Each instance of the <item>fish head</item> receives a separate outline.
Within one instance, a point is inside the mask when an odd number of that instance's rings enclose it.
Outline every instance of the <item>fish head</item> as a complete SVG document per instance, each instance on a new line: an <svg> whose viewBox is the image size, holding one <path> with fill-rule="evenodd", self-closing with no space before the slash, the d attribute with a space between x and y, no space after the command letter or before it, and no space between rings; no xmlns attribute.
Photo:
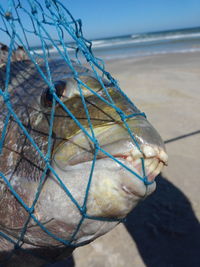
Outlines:
<svg viewBox="0 0 200 267"><path fill-rule="evenodd" d="M71 221L75 222L75 217L69 215L69 211L63 201L66 191L58 181L58 176L70 192L76 202L78 212L89 220L95 225L94 218L114 219L119 220L123 218L143 199L152 193L156 187L155 177L161 172L163 166L167 164L167 156L164 144L159 134L148 121L144 115L129 101L127 97L112 84L105 80L99 80L89 75L84 76L80 76L78 80L73 78L69 78L55 82L56 93L58 98L55 107L53 127L54 141L51 162L54 171L50 173L47 183L49 189L47 190L50 195L52 200L57 193L56 201L54 200L51 208L56 212L52 215L57 217L58 220ZM52 110L52 105L53 97L48 88L43 93L41 97L41 105L48 110ZM77 242L79 242L91 239L91 234L86 239L84 234L84 238L77 235ZM42 199L48 199L45 195ZM46 201L44 207L48 206ZM100 236L103 231L99 231ZM92 238L96 237L95 233Z"/></svg>
<svg viewBox="0 0 200 267"><path fill-rule="evenodd" d="M35 200L34 215L37 221L31 220L26 232L24 240L32 244L41 245L59 245L61 239L77 245L93 240L109 231L124 218L143 199L154 191L156 186L155 178L167 163L167 156L163 141L157 132L144 116L117 87L114 83L104 79L99 79L86 69L74 66L79 75L75 78L73 73L58 63L51 64L52 78L48 85L30 62L26 61L16 63L18 75L12 75L17 77L13 83L16 87L11 99L12 107L23 125L19 126L15 119L10 121L10 126L5 142L4 163L0 164L1 170L9 175L11 184L16 192L23 199L27 206L31 206ZM6 212L7 203L1 202L0 221L8 229L21 229L26 220L25 211L18 203L16 210L10 209L13 214ZM39 227L31 227L41 221L48 231L59 237L56 241ZM23 126L30 135L32 140L24 134L22 139ZM28 69L31 74L30 78L23 70ZM23 71L19 71L21 63ZM12 175L9 169L13 168ZM14 63L11 70L14 71ZM9 231L11 235L14 230Z"/></svg>

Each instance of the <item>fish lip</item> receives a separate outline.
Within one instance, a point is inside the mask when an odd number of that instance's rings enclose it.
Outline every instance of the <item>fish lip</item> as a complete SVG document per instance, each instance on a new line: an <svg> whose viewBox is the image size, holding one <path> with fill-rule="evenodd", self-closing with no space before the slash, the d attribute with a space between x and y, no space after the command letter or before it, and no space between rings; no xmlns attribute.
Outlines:
<svg viewBox="0 0 200 267"><path fill-rule="evenodd" d="M164 166L167 166L167 163L168 157L166 153L165 149L158 147L155 146L155 151L150 155L144 154L146 153L141 153L140 157L138 155L138 159L134 159L133 154L130 150L128 154L120 156L121 155L113 155L116 157L122 158L127 162L128 160L129 166L131 165L141 177L141 181L144 175L146 176L147 180L151 183L153 183L162 170ZM147 161L144 160L150 160L150 164L149 165ZM144 171L143 168L143 163L144 165ZM143 147L141 151L144 150ZM148 146L149 145L145 146L148 147ZM153 145L151 148L152 149Z"/></svg>
<svg viewBox="0 0 200 267"><path fill-rule="evenodd" d="M129 189L126 185L122 184L121 183L121 188L123 191L124 192L128 195L132 197L133 196L135 196L139 198L144 198L146 195L146 191L143 195L141 194L140 194L134 190L133 189L129 190Z"/></svg>
<svg viewBox="0 0 200 267"><path fill-rule="evenodd" d="M115 153L109 152L104 152L96 155L96 161L104 159L109 159L116 163L119 167L127 169L131 174L131 170L133 171L133 175L138 176L138 175L141 177L134 177L140 179L144 183L145 176L150 183L154 182L155 178L161 171L164 165L167 165L167 155L164 147L152 144L147 144L143 143L139 149L135 146L123 152L118 153L113 151ZM82 168L82 164L86 163L91 164L94 162L94 151L90 151L89 158L88 156L79 158L79 154L72 159L65 161L65 164L59 164L59 160L58 163L54 157L54 160L57 166L64 171L71 170L75 168ZM148 161L145 166L145 170L143 173L143 168L142 166L146 159L152 159L152 163L154 160L154 163L149 170ZM156 170L154 167L158 167L159 162L160 164L160 168ZM154 159L158 161L156 165ZM144 161L142 164L142 160Z"/></svg>

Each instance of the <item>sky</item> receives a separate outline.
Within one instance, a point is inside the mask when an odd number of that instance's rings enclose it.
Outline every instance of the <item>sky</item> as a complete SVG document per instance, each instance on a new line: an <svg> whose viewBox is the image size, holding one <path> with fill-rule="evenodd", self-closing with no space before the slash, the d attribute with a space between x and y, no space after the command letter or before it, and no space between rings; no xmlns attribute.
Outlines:
<svg viewBox="0 0 200 267"><path fill-rule="evenodd" d="M64 0L65 4L76 18L81 18L83 23L85 35L90 38L94 38L112 36L122 35L124 34L145 32L158 31L181 28L196 27L200 26L200 0L103 0L99 1L91 0Z"/></svg>
<svg viewBox="0 0 200 267"><path fill-rule="evenodd" d="M165 30L185 28L196 27L200 26L200 0L60 0L69 10L76 19L81 18L83 25L83 32L85 37L89 39L93 39L105 37L109 37L122 35ZM22 22L26 27L28 24L28 19L22 16ZM0 0L1 5L6 6L10 1ZM27 6L27 0L20 0L25 9ZM46 0L40 0L39 3L44 3ZM1 32L1 40L4 37ZM0 29L2 23L0 19Z"/></svg>

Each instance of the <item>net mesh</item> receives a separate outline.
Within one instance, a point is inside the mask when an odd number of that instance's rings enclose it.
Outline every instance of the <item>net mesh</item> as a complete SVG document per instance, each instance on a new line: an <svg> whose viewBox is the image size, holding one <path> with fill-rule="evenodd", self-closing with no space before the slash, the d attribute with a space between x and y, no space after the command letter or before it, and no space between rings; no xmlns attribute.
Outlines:
<svg viewBox="0 0 200 267"><path fill-rule="evenodd" d="M37 225L50 236L65 245L70 246L74 246L73 242L82 224L85 219L112 221L121 221L116 218L108 218L92 217L87 214L87 201L96 161L97 156L99 152L103 153L107 156L121 165L133 174L133 176L148 184L146 177L143 162L143 177L140 176L102 148L99 144L94 132L91 118L83 92L83 86L107 105L113 108L117 114L118 114L136 146L140 149L135 137L131 131L127 122L128 119L137 115L145 116L146 114L139 112L127 115L116 105L103 82L103 76L107 79L118 92L126 98L130 105L134 106L130 99L126 96L110 73L105 70L103 61L95 57L92 50L92 43L84 38L82 30L82 25L81 20L75 19L61 2L47 0L43 2L34 0L20 1L9 0L5 3L0 5L0 34L2 37L1 41L7 44L9 49L5 55L6 61L6 70L4 82L0 89L0 98L5 103L7 111L2 121L3 125L0 140L0 153L2 153L10 119L16 122L26 138L32 145L34 149L45 164L35 196L32 204L28 206L14 189L8 177L0 169L0 180L3 182L29 215L22 229L17 241L2 231L0 235L14 245L16 249L22 246L24 237L30 220L34 220ZM14 53L19 44L25 51L27 58L32 61L35 69L41 76L50 90L52 96L52 106L50 114L50 122L48 132L48 149L45 155L35 141L30 132L20 119L13 107L10 97L9 85L12 78L11 68L14 56L17 57ZM93 144L93 159L83 204L80 205L52 166L51 161L53 141L53 129L56 104L59 104L65 112L66 116L70 117ZM34 209L42 190L42 186L49 171L53 173L58 182L65 192L68 197L77 207L81 215L81 219L77 223L77 227L69 240L65 240L50 232L37 218L34 213ZM57 94L51 75L51 70L49 66L49 58L62 59L68 67L77 83L78 88L89 126L89 130L81 122L61 100ZM77 71L74 67L74 59L80 66L87 65L101 85L107 97L103 97L96 92L81 79ZM42 59L45 63L45 73L37 62ZM3 67L3 60L0 65Z"/></svg>

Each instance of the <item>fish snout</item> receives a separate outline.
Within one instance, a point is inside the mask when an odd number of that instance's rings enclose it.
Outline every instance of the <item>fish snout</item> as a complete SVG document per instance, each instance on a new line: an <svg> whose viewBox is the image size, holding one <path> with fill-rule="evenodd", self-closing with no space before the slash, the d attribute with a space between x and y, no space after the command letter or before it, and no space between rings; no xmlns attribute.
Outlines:
<svg viewBox="0 0 200 267"><path fill-rule="evenodd" d="M150 183L154 181L156 177L162 170L164 166L167 166L168 160L168 156L164 147L153 145L151 145L147 144L149 145L144 145L141 147L143 155L144 161L145 174L147 179Z"/></svg>
<svg viewBox="0 0 200 267"><path fill-rule="evenodd" d="M155 190L156 186L155 180L156 176L160 173L165 165L167 165L168 160L168 156L164 147L163 146L159 146L152 144L144 144L140 146L140 150L136 147L129 151L126 156L126 159L130 168L142 179L127 179L128 177L125 178L122 183L122 189L127 193L135 195L137 197L142 198L150 194ZM144 183L146 185L144 188Z"/></svg>
<svg viewBox="0 0 200 267"><path fill-rule="evenodd" d="M129 156L127 158L128 161L133 163L133 166L137 169L139 176L146 177L147 183L152 183L157 175L159 174L165 165L167 165L168 159L168 155L167 155L164 143L161 137L154 127L151 125L147 119L140 117L134 119L129 121L129 125L131 132L134 137L133 143L134 145L133 149L129 152Z"/></svg>

